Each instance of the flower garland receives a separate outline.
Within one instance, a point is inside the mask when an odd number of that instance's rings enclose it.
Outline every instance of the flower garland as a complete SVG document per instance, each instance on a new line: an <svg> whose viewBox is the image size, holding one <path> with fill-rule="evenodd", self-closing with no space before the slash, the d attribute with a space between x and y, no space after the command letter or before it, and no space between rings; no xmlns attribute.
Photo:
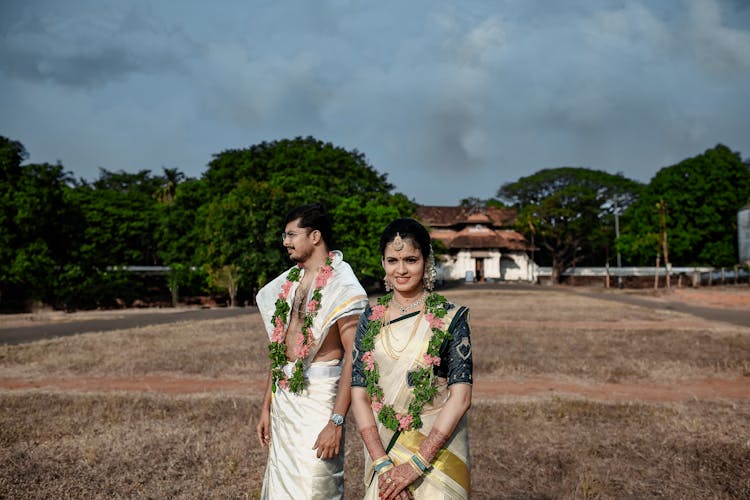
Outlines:
<svg viewBox="0 0 750 500"><path fill-rule="evenodd" d="M393 406L384 402L384 393L379 384L379 373L374 354L375 340L381 329L388 305L394 296L392 291L379 299L368 318L369 322L368 329L361 341L361 347L364 352L362 359L364 367L367 393L370 397L373 410L378 414L378 420L391 430L400 431L418 429L422 427L421 413L424 405L432 400L437 391L434 382L435 377L433 367L440 365L439 351L442 344L451 335L444 327L443 317L448 313L445 307L447 300L437 293L431 293L425 301L426 314L424 318L430 325L432 333L423 361L426 366L421 366L409 373L413 386L413 396L406 413L396 412Z"/></svg>
<svg viewBox="0 0 750 500"><path fill-rule="evenodd" d="M300 331L297 336L294 352L296 359L291 379L287 377L283 370L283 366L287 364L286 328L290 307L287 299L294 282L298 282L300 278L301 265L296 266L290 270L275 303L275 311L271 319L273 330L268 348L270 352L269 357L272 362L271 370L272 376L272 392L276 390L277 385L298 394L302 391L304 382L303 371L303 359L307 357L313 341L313 321L320 307L322 299L322 291L333 274L333 252L329 252L325 265L321 266L314 283L314 288L311 299L307 305L306 312Z"/></svg>

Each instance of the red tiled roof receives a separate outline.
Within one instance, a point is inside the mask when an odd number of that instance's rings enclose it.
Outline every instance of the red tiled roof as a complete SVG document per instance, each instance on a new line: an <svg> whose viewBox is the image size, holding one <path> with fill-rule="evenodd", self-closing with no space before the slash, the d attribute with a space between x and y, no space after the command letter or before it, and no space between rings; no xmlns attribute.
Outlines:
<svg viewBox="0 0 750 500"><path fill-rule="evenodd" d="M419 206L417 209L417 218L429 226L436 227L454 226L459 224L480 223L489 223L496 227L504 227L511 226L515 223L517 216L516 210L511 208L501 208L487 207L478 209L474 208L457 206L453 207L447 206Z"/></svg>
<svg viewBox="0 0 750 500"><path fill-rule="evenodd" d="M494 248L525 251L530 248L521 234L512 230L501 230L471 231L467 229L456 232L443 231L440 233L433 233L433 238L441 240L450 249L455 249L466 248L470 249L485 248Z"/></svg>
<svg viewBox="0 0 750 500"><path fill-rule="evenodd" d="M465 207L425 206L418 206L417 211L417 218L431 228L431 237L441 241L450 249L461 249L494 248L525 251L531 249L522 234L514 230L502 228L514 225L517 216L515 209L486 208L477 209Z"/></svg>

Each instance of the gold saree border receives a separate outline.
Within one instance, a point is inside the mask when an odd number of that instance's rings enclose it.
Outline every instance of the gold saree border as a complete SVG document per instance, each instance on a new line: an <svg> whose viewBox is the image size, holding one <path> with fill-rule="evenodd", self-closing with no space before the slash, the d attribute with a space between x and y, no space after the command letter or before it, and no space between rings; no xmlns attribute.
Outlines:
<svg viewBox="0 0 750 500"><path fill-rule="evenodd" d="M470 472L467 464L447 448L441 448L432 463L432 466L445 474L463 488L465 492L469 493L471 488L470 479ZM427 437L419 431L410 431L408 432L402 432L397 441L397 443L405 447L413 453L417 451ZM428 472L426 477L434 480L441 481L438 477L432 476Z"/></svg>

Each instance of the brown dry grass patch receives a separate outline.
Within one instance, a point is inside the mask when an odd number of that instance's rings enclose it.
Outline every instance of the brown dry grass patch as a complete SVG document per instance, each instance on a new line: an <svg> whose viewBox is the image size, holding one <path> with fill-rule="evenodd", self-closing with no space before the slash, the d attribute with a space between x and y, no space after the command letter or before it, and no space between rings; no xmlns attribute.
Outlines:
<svg viewBox="0 0 750 500"><path fill-rule="evenodd" d="M617 402L556 393L518 397L482 391L469 412L474 498L750 498L750 378L744 378L750 371L750 328L712 322L661 308L624 305L551 289L542 291L458 289L445 292L449 299L470 306L475 358L475 378L486 388L495 381L513 385L540 379L600 387L688 384L704 378L747 380L748 395L660 401L636 396ZM0 347L0 380L63 380L78 392L47 387L0 391L0 498L257 498L260 489L266 453L257 446L253 432L260 396L258 387L267 369L265 339L257 313L234 318L174 324L86 335ZM361 498L362 446L351 418L347 424L347 498ZM168 380L175 390L149 391L143 381ZM132 385L113 388L90 381L131 380ZM204 381L202 389L188 395L187 382Z"/></svg>

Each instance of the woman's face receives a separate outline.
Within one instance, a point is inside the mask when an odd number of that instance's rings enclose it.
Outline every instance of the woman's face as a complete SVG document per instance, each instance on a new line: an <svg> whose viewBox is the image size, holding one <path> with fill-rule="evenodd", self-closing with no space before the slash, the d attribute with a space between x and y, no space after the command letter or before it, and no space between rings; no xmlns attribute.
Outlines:
<svg viewBox="0 0 750 500"><path fill-rule="evenodd" d="M384 255L382 263L388 280L392 286L399 294L408 296L423 291L423 278L425 262L421 252L413 243L412 239L403 239L399 250L394 249L393 242L387 244L385 248Z"/></svg>

